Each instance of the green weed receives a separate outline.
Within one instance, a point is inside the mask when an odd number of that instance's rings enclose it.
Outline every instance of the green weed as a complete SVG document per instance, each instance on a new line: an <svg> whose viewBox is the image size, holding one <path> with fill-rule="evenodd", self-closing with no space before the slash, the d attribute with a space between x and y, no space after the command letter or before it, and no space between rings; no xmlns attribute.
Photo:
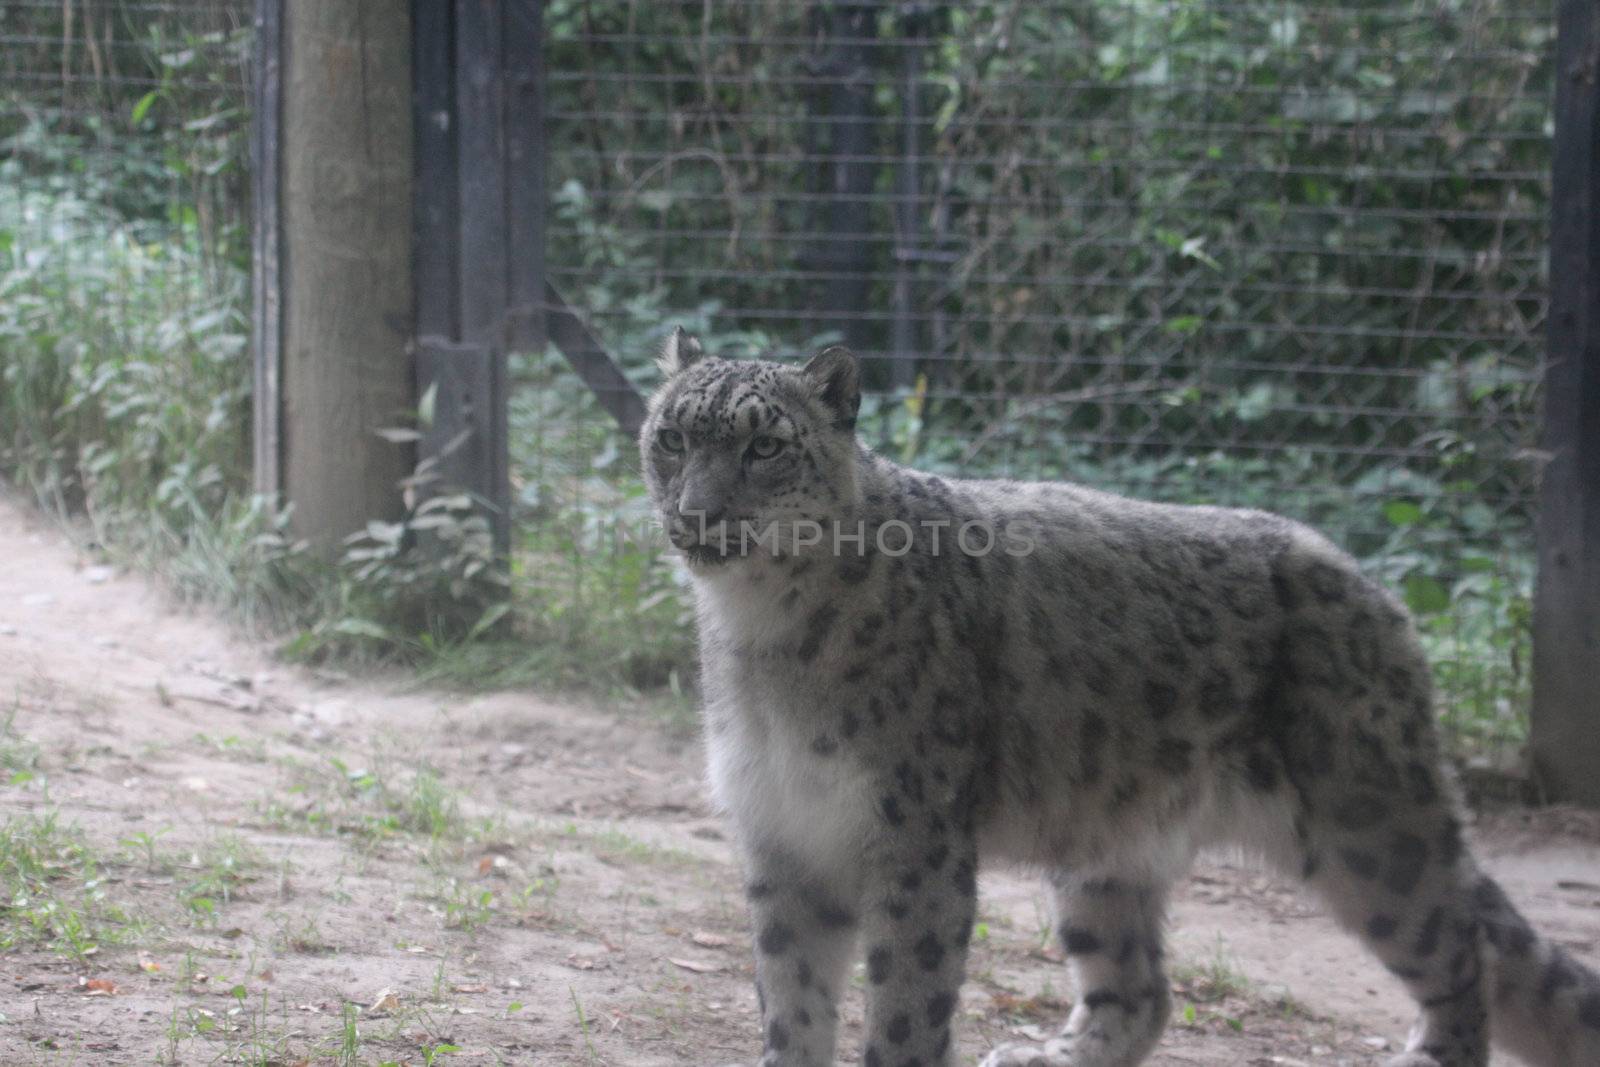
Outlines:
<svg viewBox="0 0 1600 1067"><path fill-rule="evenodd" d="M176 867L186 875L180 879L179 901L196 925L208 926L215 923L220 909L230 902L247 882L253 880L262 864L259 854L243 839L235 835L221 835L192 853Z"/></svg>
<svg viewBox="0 0 1600 1067"><path fill-rule="evenodd" d="M40 749L38 745L25 737L16 729L15 722L18 707L14 705L0 720L0 779L11 786L20 786L32 781L37 773L40 763Z"/></svg>
<svg viewBox="0 0 1600 1067"><path fill-rule="evenodd" d="M101 946L120 943L132 934L136 925L109 894L101 861L77 827L63 824L54 811L8 817L0 826L0 949L37 946L81 961Z"/></svg>

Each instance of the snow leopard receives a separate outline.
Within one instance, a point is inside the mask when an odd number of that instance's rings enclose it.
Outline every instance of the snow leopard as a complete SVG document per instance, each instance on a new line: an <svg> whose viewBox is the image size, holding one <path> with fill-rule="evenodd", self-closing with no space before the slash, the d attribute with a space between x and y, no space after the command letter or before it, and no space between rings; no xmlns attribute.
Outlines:
<svg viewBox="0 0 1600 1067"><path fill-rule="evenodd" d="M681 329L667 340L639 444L649 499L692 584L699 634L709 788L742 858L753 934L763 1067L830 1067L835 1061L840 999L855 963L864 960L864 1067L949 1067L981 862L1035 868L1045 881L1077 997L1057 1037L993 1049L983 1067L1135 1067L1153 1053L1172 1008L1163 962L1164 903L1201 848L1237 845L1299 880L1401 980L1418 1003L1421 1016L1391 1067L1485 1067L1490 1042L1543 1067L1600 1066L1600 977L1533 930L1465 846L1459 799L1442 757L1428 663L1406 609L1350 558L1309 527L1262 511L1141 502L1070 483L949 479L900 466L857 439L861 371L849 350L830 346L802 365L714 356Z"/></svg>

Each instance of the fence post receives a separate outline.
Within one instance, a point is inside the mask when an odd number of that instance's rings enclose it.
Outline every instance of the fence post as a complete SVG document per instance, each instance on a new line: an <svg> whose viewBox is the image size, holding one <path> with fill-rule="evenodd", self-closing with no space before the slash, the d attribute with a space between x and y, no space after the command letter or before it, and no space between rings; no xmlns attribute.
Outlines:
<svg viewBox="0 0 1600 1067"><path fill-rule="evenodd" d="M406 451L379 437L376 431L396 425L414 405L409 345L414 313L411 261L412 158L410 21L405 0L322 0L283 4L281 168L282 302L282 480L285 497L294 507L292 527L326 557L337 553L342 539L374 519L396 518L401 510L400 482L411 469Z"/></svg>
<svg viewBox="0 0 1600 1067"><path fill-rule="evenodd" d="M1542 476L1538 536L1538 577L1534 615L1532 750L1535 776L1548 797L1600 806L1600 623L1600 10L1593 0L1562 0L1559 7L1550 273L1552 286L1544 392L1544 445L1549 459Z"/></svg>

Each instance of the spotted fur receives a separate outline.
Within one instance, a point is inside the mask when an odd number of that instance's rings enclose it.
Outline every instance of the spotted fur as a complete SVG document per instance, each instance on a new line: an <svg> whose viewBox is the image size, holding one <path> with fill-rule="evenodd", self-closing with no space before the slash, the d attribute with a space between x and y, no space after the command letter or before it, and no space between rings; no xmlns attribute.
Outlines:
<svg viewBox="0 0 1600 1067"><path fill-rule="evenodd" d="M1069 484L947 480L901 467L861 446L853 432L859 395L855 359L842 349L824 351L803 368L709 357L686 335L674 334L640 443L651 497L694 582L701 637L710 786L731 820L747 867L766 1067L833 1064L838 1003L852 959L864 958L868 1016L861 1061L869 1067L948 1067L981 859L1028 864L1046 872L1079 999L1058 1038L994 1050L986 1067L1135 1067L1156 1045L1170 1009L1162 962L1162 918L1168 890L1203 846L1240 844L1306 881L1416 996L1422 1016L1397 1067L1485 1067L1489 1036L1538 1065L1600 1064L1600 979L1536 934L1464 849L1452 786L1442 772L1428 669L1406 612L1342 553L1310 529L1264 512L1145 504ZM861 538L748 546L734 536L742 523L788 532L812 521ZM967 521L1027 533L982 556L952 550L953 533Z"/></svg>

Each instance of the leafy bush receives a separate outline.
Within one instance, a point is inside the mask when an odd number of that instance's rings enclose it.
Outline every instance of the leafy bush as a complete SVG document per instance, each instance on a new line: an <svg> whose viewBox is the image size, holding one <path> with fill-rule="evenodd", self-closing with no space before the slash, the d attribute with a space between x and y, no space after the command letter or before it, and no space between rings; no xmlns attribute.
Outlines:
<svg viewBox="0 0 1600 1067"><path fill-rule="evenodd" d="M199 267L194 249L143 240L138 229L70 193L45 193L23 184L9 164L0 166L0 371L7 387L0 399L0 424L5 427L6 450L0 457L46 503L80 502L101 513L150 500L166 511L216 510L223 496L245 482L249 451L239 427L249 424L248 367L242 273L215 275Z"/></svg>
<svg viewBox="0 0 1600 1067"><path fill-rule="evenodd" d="M482 633L485 600L502 581L494 570L486 523L461 498L447 493L420 500L401 524L373 524L353 537L337 567L318 563L289 534L289 515L250 493L250 369L245 272L203 253L193 231L172 231L21 175L15 159L0 163L0 472L63 518L82 513L103 550L157 567L181 594L225 605L247 622L275 630L301 630L288 648L295 654L411 655Z"/></svg>

